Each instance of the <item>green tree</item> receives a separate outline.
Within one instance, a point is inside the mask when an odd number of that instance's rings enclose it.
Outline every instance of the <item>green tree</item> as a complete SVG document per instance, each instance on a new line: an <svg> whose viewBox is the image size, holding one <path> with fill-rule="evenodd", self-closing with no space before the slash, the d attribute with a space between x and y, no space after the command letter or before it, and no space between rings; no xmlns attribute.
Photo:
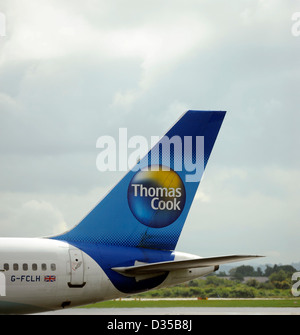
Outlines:
<svg viewBox="0 0 300 335"><path fill-rule="evenodd" d="M281 270L286 273L289 275L287 276L291 276L292 274L293 273L297 271L293 266L289 265L279 265L279 267L276 263L273 267L270 267L268 264L265 270L265 276L269 277L274 273L280 272Z"/></svg>
<svg viewBox="0 0 300 335"><path fill-rule="evenodd" d="M284 270L281 270L277 272L273 272L269 277L269 279L271 282L280 281L278 282L286 280L289 275L288 273L284 272Z"/></svg>
<svg viewBox="0 0 300 335"><path fill-rule="evenodd" d="M259 277L263 276L263 273L260 267L258 267L256 271L256 276L260 276Z"/></svg>
<svg viewBox="0 0 300 335"><path fill-rule="evenodd" d="M251 266L247 266L243 265L236 268L234 268L229 271L231 277L237 280L241 280L240 281L244 279L244 277L250 276L251 277L262 275L262 272L260 268L258 268L258 271L254 271L256 270Z"/></svg>
<svg viewBox="0 0 300 335"><path fill-rule="evenodd" d="M247 286L258 288L260 284L257 280L253 279L249 279L246 283Z"/></svg>

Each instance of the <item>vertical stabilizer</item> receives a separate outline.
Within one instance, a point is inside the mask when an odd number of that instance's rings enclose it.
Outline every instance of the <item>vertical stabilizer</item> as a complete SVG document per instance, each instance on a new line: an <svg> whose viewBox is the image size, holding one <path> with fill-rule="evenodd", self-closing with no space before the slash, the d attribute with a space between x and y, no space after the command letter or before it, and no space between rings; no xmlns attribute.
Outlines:
<svg viewBox="0 0 300 335"><path fill-rule="evenodd" d="M124 177L96 206L79 224L69 231L53 238L71 242L81 242L115 246L138 247L169 250L174 250L181 232L206 165L225 115L225 111L202 111L188 110L166 134L132 170L127 173Z"/></svg>

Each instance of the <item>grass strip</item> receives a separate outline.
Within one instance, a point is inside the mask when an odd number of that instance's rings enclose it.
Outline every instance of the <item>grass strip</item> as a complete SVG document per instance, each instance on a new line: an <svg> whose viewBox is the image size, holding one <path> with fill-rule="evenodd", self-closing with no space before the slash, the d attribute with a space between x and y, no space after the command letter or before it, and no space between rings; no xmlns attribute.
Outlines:
<svg viewBox="0 0 300 335"><path fill-rule="evenodd" d="M83 308L146 308L153 307L160 308L183 307L251 307L300 307L300 300L296 299L272 299L260 300L254 299L252 300L248 299L242 300L244 299L232 300L228 299L224 300L211 300L206 300L114 300L96 303L80 307Z"/></svg>

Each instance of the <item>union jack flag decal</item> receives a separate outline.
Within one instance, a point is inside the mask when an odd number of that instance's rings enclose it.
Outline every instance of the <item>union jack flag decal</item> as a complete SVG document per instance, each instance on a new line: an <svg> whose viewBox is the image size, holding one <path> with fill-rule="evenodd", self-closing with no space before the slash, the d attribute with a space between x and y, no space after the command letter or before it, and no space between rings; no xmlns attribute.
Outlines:
<svg viewBox="0 0 300 335"><path fill-rule="evenodd" d="M44 281L47 282L52 282L56 281L56 276L52 275L46 275L48 276L44 276Z"/></svg>

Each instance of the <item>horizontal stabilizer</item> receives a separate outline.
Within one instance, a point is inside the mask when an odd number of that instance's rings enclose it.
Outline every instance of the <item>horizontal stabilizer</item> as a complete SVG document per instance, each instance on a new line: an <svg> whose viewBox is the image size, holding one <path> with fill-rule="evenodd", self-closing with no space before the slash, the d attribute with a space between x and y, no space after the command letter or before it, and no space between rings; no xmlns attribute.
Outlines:
<svg viewBox="0 0 300 335"><path fill-rule="evenodd" d="M203 267L216 266L227 263L242 261L265 256L251 255L230 255L226 256L221 256L204 258L200 258L184 260L172 261L153 263L148 264L138 265L127 267L117 267L111 269L123 275L130 277L167 272L186 269L196 268Z"/></svg>

